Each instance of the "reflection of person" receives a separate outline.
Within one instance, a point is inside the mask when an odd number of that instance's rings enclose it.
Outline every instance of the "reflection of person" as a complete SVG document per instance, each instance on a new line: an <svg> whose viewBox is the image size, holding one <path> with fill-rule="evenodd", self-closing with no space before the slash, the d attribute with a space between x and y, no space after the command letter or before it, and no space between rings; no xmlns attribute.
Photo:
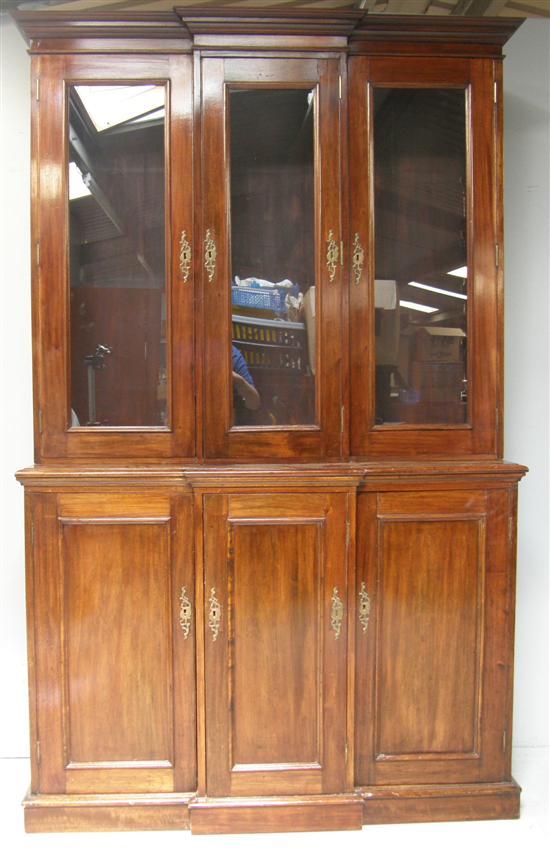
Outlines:
<svg viewBox="0 0 550 857"><path fill-rule="evenodd" d="M236 401L236 416L239 423L246 422L246 418L242 413L241 403L244 404L244 408L254 411L259 409L261 402L245 359L239 349L232 345L233 388Z"/></svg>

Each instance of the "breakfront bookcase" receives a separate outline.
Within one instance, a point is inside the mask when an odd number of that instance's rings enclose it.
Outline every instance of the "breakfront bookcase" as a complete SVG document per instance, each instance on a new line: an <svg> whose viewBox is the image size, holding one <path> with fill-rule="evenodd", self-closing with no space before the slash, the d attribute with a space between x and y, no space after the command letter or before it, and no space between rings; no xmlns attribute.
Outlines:
<svg viewBox="0 0 550 857"><path fill-rule="evenodd" d="M190 828L194 833L347 829L370 823L516 817L520 795L510 767L517 485L526 468L502 461L502 46L520 23L517 19L375 17L356 10L175 9L168 14L16 14L32 55L32 172L35 465L18 473L26 498L32 780L24 805L28 831Z"/></svg>

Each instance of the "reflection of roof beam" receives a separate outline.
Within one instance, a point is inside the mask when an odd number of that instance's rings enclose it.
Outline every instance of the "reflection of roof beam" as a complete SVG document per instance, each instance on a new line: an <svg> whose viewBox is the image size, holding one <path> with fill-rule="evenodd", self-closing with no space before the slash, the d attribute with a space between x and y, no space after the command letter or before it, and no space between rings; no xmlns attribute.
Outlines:
<svg viewBox="0 0 550 857"><path fill-rule="evenodd" d="M111 204L111 202L98 184L91 173L87 173L84 177L85 183L90 190L93 196L104 212L121 234L123 233L123 225L118 215Z"/></svg>
<svg viewBox="0 0 550 857"><path fill-rule="evenodd" d="M507 4L508 0L491 0L491 3L489 7L486 12L487 16L497 16L504 9Z"/></svg>
<svg viewBox="0 0 550 857"><path fill-rule="evenodd" d="M451 10L451 15L475 16L481 16L485 15L493 0L460 0L452 11Z"/></svg>
<svg viewBox="0 0 550 857"><path fill-rule="evenodd" d="M520 2L515 2L515 0L508 0L508 8L524 15L529 15L537 17L550 17L550 11L544 10L540 7L536 7L532 6L528 3Z"/></svg>
<svg viewBox="0 0 550 857"><path fill-rule="evenodd" d="M69 132L70 145L73 150L77 164L83 176L84 182L98 203L120 233L124 231L121 219L115 210L109 198L99 185L94 177L94 164L93 159L77 134L72 125L70 125Z"/></svg>

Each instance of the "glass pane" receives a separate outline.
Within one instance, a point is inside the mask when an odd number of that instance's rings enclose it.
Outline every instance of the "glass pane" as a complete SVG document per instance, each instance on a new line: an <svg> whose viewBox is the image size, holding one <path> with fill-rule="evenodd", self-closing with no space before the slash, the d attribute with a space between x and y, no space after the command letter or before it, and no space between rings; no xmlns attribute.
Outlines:
<svg viewBox="0 0 550 857"><path fill-rule="evenodd" d="M69 91L69 182L71 349L71 425L76 426L165 426L167 422L166 302L165 279L165 152L165 88L157 85L99 86L70 86Z"/></svg>
<svg viewBox="0 0 550 857"><path fill-rule="evenodd" d="M238 425L302 425L315 423L315 356L316 352L314 230L314 92L301 89L231 90L230 97L231 180L231 266L233 391L233 424Z"/></svg>
<svg viewBox="0 0 550 857"><path fill-rule="evenodd" d="M375 271L376 405L376 423L459 424L467 421L467 330L466 107L464 90L397 89L378 88L374 89Z"/></svg>

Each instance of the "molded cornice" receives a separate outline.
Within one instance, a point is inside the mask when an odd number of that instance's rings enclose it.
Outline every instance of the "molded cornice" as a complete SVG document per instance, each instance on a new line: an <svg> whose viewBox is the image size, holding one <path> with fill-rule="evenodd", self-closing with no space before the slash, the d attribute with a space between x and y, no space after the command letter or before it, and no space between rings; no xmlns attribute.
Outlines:
<svg viewBox="0 0 550 857"><path fill-rule="evenodd" d="M311 10L292 8L251 8L183 7L175 6L173 11L145 12L89 12L75 13L15 10L12 15L32 49L45 42L53 49L63 41L63 50L79 50L79 42L96 40L186 40L204 36L227 37L226 47L230 50L233 37L255 36L300 37L339 37L348 43L352 49L363 51L372 45L375 52L387 45L394 45L398 53L402 44L448 46L467 45L484 46L490 55L496 55L524 19L517 18L480 18L449 16L406 16L368 15L362 10L339 9Z"/></svg>

